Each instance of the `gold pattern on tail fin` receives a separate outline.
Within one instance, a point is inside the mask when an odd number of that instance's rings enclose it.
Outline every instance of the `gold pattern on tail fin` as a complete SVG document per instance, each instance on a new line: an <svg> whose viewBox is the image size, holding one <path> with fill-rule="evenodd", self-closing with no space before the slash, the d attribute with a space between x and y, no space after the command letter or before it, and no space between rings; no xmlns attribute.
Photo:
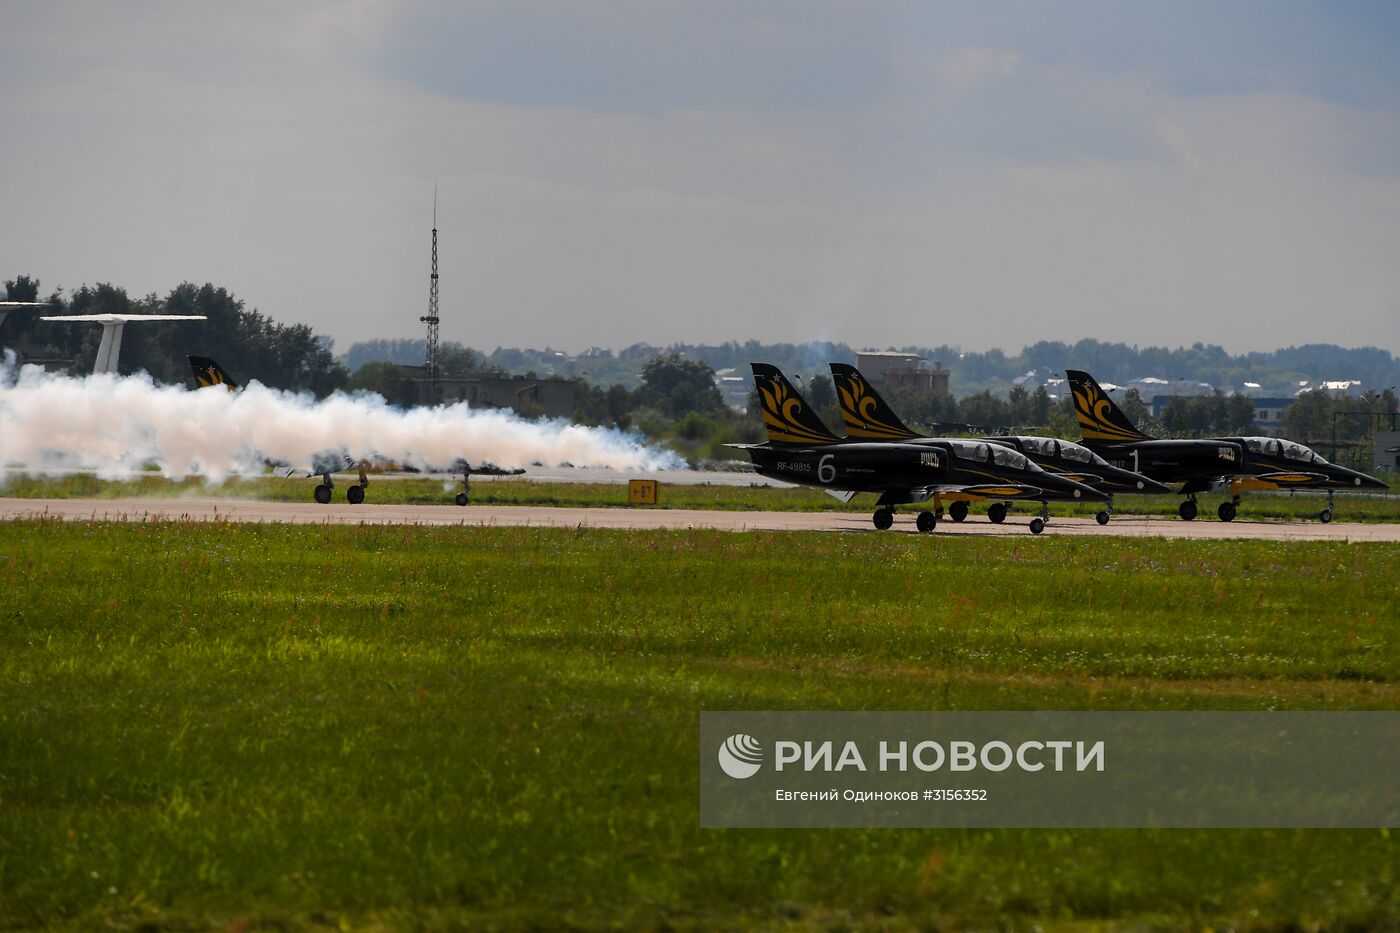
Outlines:
<svg viewBox="0 0 1400 933"><path fill-rule="evenodd" d="M853 370L849 372L833 372L837 385L838 400L847 435L852 438L895 441L911 439L921 436L898 424L893 424L880 417L881 400L861 374Z"/></svg>
<svg viewBox="0 0 1400 933"><path fill-rule="evenodd" d="M756 380L761 409L769 440L774 443L793 444L826 444L838 439L833 436L802 423L804 401L788 387L785 380L764 377Z"/></svg>
<svg viewBox="0 0 1400 933"><path fill-rule="evenodd" d="M1128 442L1150 439L1134 427L1092 379L1080 380L1071 379L1071 391L1076 417L1084 439L1115 442Z"/></svg>

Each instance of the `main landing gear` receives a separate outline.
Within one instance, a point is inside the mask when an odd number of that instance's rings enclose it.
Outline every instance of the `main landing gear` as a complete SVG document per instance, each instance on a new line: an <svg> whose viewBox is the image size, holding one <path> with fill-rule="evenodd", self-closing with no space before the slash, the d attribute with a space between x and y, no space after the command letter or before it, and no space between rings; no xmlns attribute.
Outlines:
<svg viewBox="0 0 1400 933"><path fill-rule="evenodd" d="M457 493L454 500L456 505L461 506L467 506L470 500L470 480L471 468L469 463L462 462L463 476L462 482L463 488L461 492Z"/></svg>
<svg viewBox="0 0 1400 933"><path fill-rule="evenodd" d="M954 522L961 523L967 518L969 511L969 506L967 502L962 500L951 503L948 510L948 514Z"/></svg>
<svg viewBox="0 0 1400 933"><path fill-rule="evenodd" d="M936 511L919 511L916 515L916 528L921 533L928 534L935 531L942 510L940 506ZM894 517L894 509L889 507L881 507L874 512L872 518L875 528L882 531L887 530L892 526Z"/></svg>
<svg viewBox="0 0 1400 933"><path fill-rule="evenodd" d="M1095 514L1095 519L1099 525L1103 526L1108 524L1111 519L1113 503L1111 496L1104 509Z"/></svg>
<svg viewBox="0 0 1400 933"><path fill-rule="evenodd" d="M1004 522L1008 512L1008 508L1005 503L997 502L988 507L988 519L995 524L1000 524Z"/></svg>
<svg viewBox="0 0 1400 933"><path fill-rule="evenodd" d="M1217 512L1219 519L1223 522L1228 522L1233 521L1237 514L1238 506L1240 498L1236 496L1229 501L1222 502L1219 506Z"/></svg>
<svg viewBox="0 0 1400 933"><path fill-rule="evenodd" d="M1190 521L1195 519L1198 514L1198 503L1195 495L1193 493L1179 505L1178 512L1181 519L1185 521Z"/></svg>
<svg viewBox="0 0 1400 933"><path fill-rule="evenodd" d="M364 503L366 495L365 491L369 483L366 465L362 462L359 467L359 477L357 482L347 488L346 493L347 502L352 505L358 505ZM330 503L333 497L334 484L330 470L321 473L322 483L316 486L313 492L314 500L319 504L325 505Z"/></svg>

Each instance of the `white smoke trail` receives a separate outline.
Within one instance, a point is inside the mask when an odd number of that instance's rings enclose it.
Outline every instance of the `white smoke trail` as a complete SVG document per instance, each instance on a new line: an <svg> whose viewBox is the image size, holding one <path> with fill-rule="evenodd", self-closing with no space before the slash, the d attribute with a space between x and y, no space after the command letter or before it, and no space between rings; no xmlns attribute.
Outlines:
<svg viewBox="0 0 1400 933"><path fill-rule="evenodd" d="M357 459L382 457L419 468L450 468L458 459L507 467L572 464L630 470L676 469L684 465L676 455L619 432L561 422L529 422L501 409L470 410L465 404L399 411L374 394L334 395L321 400L252 383L236 393L217 387L196 390L155 384L147 375L67 377L26 365L15 375L10 353L0 368L0 465L35 473L83 468L110 479L127 476L154 462L167 477L202 476L217 482L232 474L259 473L270 458L304 470L331 454Z"/></svg>

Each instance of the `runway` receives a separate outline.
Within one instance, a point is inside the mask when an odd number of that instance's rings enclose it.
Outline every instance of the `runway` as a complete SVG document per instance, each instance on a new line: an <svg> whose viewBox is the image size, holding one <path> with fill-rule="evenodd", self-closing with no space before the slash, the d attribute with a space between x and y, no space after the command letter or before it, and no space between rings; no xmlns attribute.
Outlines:
<svg viewBox="0 0 1400 933"><path fill-rule="evenodd" d="M641 529L876 533L866 512L756 512L613 508L565 508L561 507L337 504L292 503L220 499L0 499L0 520L33 519L136 522L165 521L327 524L413 524L427 526L515 526L567 528ZM1054 518L1043 536L1154 537L1189 540L1249 539L1400 542L1400 524L1362 524L1306 522L1188 521L1166 518L1117 517L1103 527L1090 518ZM1027 527L1031 514L1022 513L997 526L983 518L972 518L961 524L947 520L939 522L933 537L970 535L1031 537ZM916 534L913 512L900 513L890 534Z"/></svg>

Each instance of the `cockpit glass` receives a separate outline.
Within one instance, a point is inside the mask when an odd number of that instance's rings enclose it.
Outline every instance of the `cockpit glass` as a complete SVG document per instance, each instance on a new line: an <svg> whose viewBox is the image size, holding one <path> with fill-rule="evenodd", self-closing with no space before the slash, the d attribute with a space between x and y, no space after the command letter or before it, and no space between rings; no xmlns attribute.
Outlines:
<svg viewBox="0 0 1400 933"><path fill-rule="evenodd" d="M1004 467L1026 469L1028 462L1024 456L1013 450L993 444L991 451L995 463Z"/></svg>
<svg viewBox="0 0 1400 933"><path fill-rule="evenodd" d="M1060 442L1060 455L1066 459L1082 463L1088 463L1093 462L1094 456L1088 449L1075 444L1064 442Z"/></svg>
<svg viewBox="0 0 1400 933"><path fill-rule="evenodd" d="M1054 440L1048 438L1032 437L1024 437L1020 439L1024 449L1033 454L1048 456L1055 456Z"/></svg>
<svg viewBox="0 0 1400 933"><path fill-rule="evenodd" d="M989 447L986 443L964 442L952 442L952 447L958 458L980 462L986 462L989 458Z"/></svg>
<svg viewBox="0 0 1400 933"><path fill-rule="evenodd" d="M1308 448L1292 442L1285 442L1283 445L1283 452L1285 457L1292 460L1303 462L1311 462L1313 457L1313 452Z"/></svg>
<svg viewBox="0 0 1400 933"><path fill-rule="evenodd" d="M1326 464L1329 462L1320 455L1313 451L1312 456L1312 462L1316 464Z"/></svg>

